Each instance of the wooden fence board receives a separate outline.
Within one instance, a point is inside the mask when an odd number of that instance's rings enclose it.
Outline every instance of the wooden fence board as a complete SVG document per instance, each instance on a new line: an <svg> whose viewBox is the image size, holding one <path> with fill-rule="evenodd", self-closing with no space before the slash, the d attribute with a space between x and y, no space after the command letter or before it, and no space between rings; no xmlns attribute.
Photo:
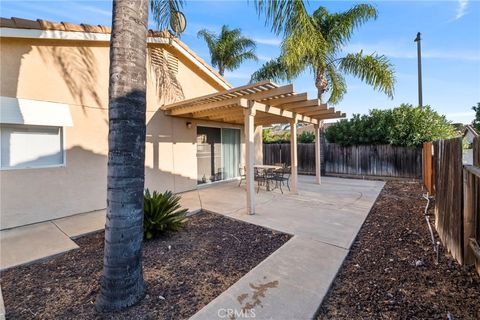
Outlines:
<svg viewBox="0 0 480 320"><path fill-rule="evenodd" d="M435 225L440 238L445 246L452 255L459 263L463 264L463 250L464 246L463 229L464 220L463 217L463 181L462 148L462 142L461 138L454 138L454 139L434 141L434 160L436 201L435 202Z"/></svg>
<svg viewBox="0 0 480 320"><path fill-rule="evenodd" d="M324 151L326 173L367 176L383 176L405 178L413 178L417 179L421 178L422 167L422 153L421 149L414 148L398 147L387 145L368 145L345 147L335 144L326 144ZM264 164L283 163L290 164L290 151L289 144L264 144L263 148ZM298 167L299 173L308 174L315 174L315 151L314 144L298 144Z"/></svg>
<svg viewBox="0 0 480 320"><path fill-rule="evenodd" d="M432 164L433 157L432 152L433 146L432 142L427 142L423 144L422 155L422 159L423 167L422 171L423 179L423 183L425 187L428 191L430 195L435 195L434 184L434 179L433 162Z"/></svg>

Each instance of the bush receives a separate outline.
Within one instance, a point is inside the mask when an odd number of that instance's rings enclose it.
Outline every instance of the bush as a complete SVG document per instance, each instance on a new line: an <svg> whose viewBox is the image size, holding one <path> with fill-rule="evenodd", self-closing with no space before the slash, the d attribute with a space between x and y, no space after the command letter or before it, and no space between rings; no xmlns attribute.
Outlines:
<svg viewBox="0 0 480 320"><path fill-rule="evenodd" d="M315 134L312 132L305 131L298 135L297 140L298 138L298 143L313 143L315 140Z"/></svg>
<svg viewBox="0 0 480 320"><path fill-rule="evenodd" d="M388 144L400 146L416 147L421 146L423 142L441 139L446 139L455 136L455 131L450 122L446 120L445 116L440 115L429 106L422 107L414 107L408 104L403 104L395 109L383 110L373 109L366 115L354 114L351 120L342 120L334 124L327 129L325 134L328 142L335 143L345 146L368 144Z"/></svg>
<svg viewBox="0 0 480 320"><path fill-rule="evenodd" d="M144 194L144 238L149 239L156 237L168 231L177 231L182 227L185 220L188 209L180 209L181 207L179 203L181 197L173 194L170 190L162 194L155 191L151 194L147 188Z"/></svg>
<svg viewBox="0 0 480 320"><path fill-rule="evenodd" d="M288 131L280 131L274 132L272 129L268 128L263 130L262 134L263 142L267 144L274 143L290 143L290 132Z"/></svg>

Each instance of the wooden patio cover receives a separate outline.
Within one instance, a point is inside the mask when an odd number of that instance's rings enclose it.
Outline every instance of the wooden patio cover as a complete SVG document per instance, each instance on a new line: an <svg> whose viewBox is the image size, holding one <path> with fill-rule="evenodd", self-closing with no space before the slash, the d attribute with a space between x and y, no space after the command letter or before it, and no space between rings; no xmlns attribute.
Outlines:
<svg viewBox="0 0 480 320"><path fill-rule="evenodd" d="M269 81L263 81L257 83L245 85L227 90L166 105L161 107L167 115L237 124L245 124L245 109L253 108L255 112L255 125L268 125L276 123L287 123L293 121L316 124L325 119L343 118L346 114L329 107L325 104L321 104L317 98L309 100L306 93L295 93L292 84L279 86Z"/></svg>

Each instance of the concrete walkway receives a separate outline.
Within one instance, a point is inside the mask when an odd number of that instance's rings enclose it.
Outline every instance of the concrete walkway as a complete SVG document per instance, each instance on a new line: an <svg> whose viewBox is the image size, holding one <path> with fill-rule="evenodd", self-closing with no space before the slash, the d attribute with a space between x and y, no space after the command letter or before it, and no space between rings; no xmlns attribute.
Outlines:
<svg viewBox="0 0 480 320"><path fill-rule="evenodd" d="M299 176L299 194L286 193L282 195L279 190L268 192L262 190L257 195L256 215L246 215L246 194L243 186L238 188L238 182L222 183L182 194L182 206L189 208L189 212L196 212L202 209L291 234L293 238L191 318L196 319L232 319L253 318L254 314L256 319L309 319L313 318L370 209L383 186L384 182L323 177L321 185L315 185L313 177ZM0 270L52 256L79 247L71 240L81 235L103 229L105 222L105 210L93 212L12 229L0 231Z"/></svg>
<svg viewBox="0 0 480 320"><path fill-rule="evenodd" d="M323 177L321 186L314 184L313 177L301 176L299 186L299 194L280 194L277 190L273 192L259 191L256 214L252 216L246 214L244 193L233 183L199 190L186 194L185 199L201 199L202 208L234 218L291 234L293 238L192 317L192 319L238 319L247 318L264 319L313 319L359 230L383 186L384 182L355 180Z"/></svg>
<svg viewBox="0 0 480 320"><path fill-rule="evenodd" d="M105 225L105 210L96 211L49 221L0 231L0 270L4 270L16 266L36 261L62 253L79 247L71 240L82 235L103 229Z"/></svg>

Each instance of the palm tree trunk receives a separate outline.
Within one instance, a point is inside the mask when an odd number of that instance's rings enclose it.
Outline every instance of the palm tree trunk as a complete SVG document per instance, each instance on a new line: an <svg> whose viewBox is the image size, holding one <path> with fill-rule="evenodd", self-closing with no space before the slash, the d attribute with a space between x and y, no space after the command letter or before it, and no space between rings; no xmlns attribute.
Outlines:
<svg viewBox="0 0 480 320"><path fill-rule="evenodd" d="M148 8L148 0L113 0L112 30L110 47L109 118L109 144L107 190L107 215L105 231L104 265L100 293L96 302L96 309L101 312L120 310L133 305L142 299L145 294L142 265L143 219L143 200L144 180L146 92L146 47Z"/></svg>
<svg viewBox="0 0 480 320"><path fill-rule="evenodd" d="M325 73L322 69L318 69L316 76L315 83L317 90L317 98L322 105L323 103L323 96L326 91L328 86L328 82L326 78ZM323 125L323 121L320 130L320 167L321 175L325 175L326 169L325 160L326 143L324 130Z"/></svg>

